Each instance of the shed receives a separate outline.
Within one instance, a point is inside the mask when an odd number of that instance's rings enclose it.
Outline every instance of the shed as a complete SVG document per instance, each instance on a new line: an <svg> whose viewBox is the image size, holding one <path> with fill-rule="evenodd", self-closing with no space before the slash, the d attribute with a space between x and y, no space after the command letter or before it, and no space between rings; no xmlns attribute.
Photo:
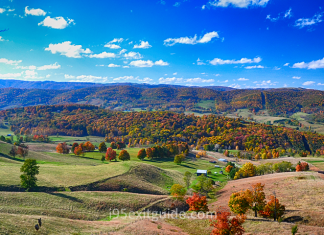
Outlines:
<svg viewBox="0 0 324 235"><path fill-rule="evenodd" d="M203 175L207 176L207 170L197 170L197 176L199 176L203 174Z"/></svg>
<svg viewBox="0 0 324 235"><path fill-rule="evenodd" d="M7 134L7 136L11 136L11 134Z"/></svg>
<svg viewBox="0 0 324 235"><path fill-rule="evenodd" d="M224 162L228 162L228 160L224 159L220 158L222 159L219 159L219 161Z"/></svg>
<svg viewBox="0 0 324 235"><path fill-rule="evenodd" d="M216 168L221 168L221 166L217 165L213 166Z"/></svg>

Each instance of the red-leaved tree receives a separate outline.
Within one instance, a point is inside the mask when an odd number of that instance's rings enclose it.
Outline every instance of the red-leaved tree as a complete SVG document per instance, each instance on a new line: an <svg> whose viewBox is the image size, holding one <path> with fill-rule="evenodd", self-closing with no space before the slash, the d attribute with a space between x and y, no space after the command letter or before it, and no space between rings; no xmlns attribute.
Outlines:
<svg viewBox="0 0 324 235"><path fill-rule="evenodd" d="M109 161L116 160L116 151L114 151L110 146L107 150L105 158L108 162L109 159Z"/></svg>
<svg viewBox="0 0 324 235"><path fill-rule="evenodd" d="M211 220L211 224L214 228L211 234L214 235L242 235L245 231L242 225L246 219L246 216L241 214L231 219L229 217L231 213L223 209L221 209L221 210L217 212L216 218L213 220Z"/></svg>
<svg viewBox="0 0 324 235"><path fill-rule="evenodd" d="M207 204L206 196L199 196L199 194L198 193L194 193L194 195L186 200L186 203L190 206L189 211L194 211L198 212L200 211L204 212L209 211Z"/></svg>

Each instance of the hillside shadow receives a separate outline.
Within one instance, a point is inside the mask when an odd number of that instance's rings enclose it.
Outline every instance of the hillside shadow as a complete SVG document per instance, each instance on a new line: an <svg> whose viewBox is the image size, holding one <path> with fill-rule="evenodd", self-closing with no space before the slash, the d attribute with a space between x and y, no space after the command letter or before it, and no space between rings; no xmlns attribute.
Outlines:
<svg viewBox="0 0 324 235"><path fill-rule="evenodd" d="M54 196L56 196L70 200L74 202L83 203L84 201L75 197L71 196L61 193L53 192L54 193L49 192L51 193L47 193Z"/></svg>
<svg viewBox="0 0 324 235"><path fill-rule="evenodd" d="M12 161L24 162L25 160L17 158L14 158L8 155L1 153L0 152L0 157L3 157L7 159L14 160Z"/></svg>

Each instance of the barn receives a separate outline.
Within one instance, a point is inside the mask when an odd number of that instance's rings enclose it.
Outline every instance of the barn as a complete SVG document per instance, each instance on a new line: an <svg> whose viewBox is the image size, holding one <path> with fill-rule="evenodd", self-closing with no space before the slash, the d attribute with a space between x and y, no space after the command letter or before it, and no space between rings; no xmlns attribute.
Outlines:
<svg viewBox="0 0 324 235"><path fill-rule="evenodd" d="M207 176L207 170L197 170L197 176L199 176L203 174L203 175Z"/></svg>

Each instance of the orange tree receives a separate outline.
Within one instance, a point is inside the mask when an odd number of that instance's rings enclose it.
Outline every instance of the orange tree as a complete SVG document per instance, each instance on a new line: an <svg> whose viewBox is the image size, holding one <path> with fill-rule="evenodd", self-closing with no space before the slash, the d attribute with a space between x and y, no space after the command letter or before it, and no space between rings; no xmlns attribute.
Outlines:
<svg viewBox="0 0 324 235"><path fill-rule="evenodd" d="M309 166L308 163L304 162L298 162L297 167L296 165L296 169L297 173L299 171L305 171L309 170Z"/></svg>
<svg viewBox="0 0 324 235"><path fill-rule="evenodd" d="M187 191L182 185L178 184L174 184L171 188L170 191L171 195L176 199L183 200L183 198L185 195Z"/></svg>
<svg viewBox="0 0 324 235"><path fill-rule="evenodd" d="M63 154L67 154L69 153L69 149L66 143L65 142L63 143L59 143L56 148L56 151L59 153Z"/></svg>
<svg viewBox="0 0 324 235"><path fill-rule="evenodd" d="M277 218L281 217L284 213L285 209L285 206L279 203L279 200L272 195L270 195L270 200L265 206L263 211L260 211L260 214L264 217L273 218L274 216L274 212L276 209L276 218Z"/></svg>
<svg viewBox="0 0 324 235"><path fill-rule="evenodd" d="M213 220L211 220L211 224L214 228L211 233L213 235L243 235L244 231L245 231L242 225L246 219L246 216L241 214L231 219L229 217L231 213L227 211L223 210L217 212L216 218Z"/></svg>
<svg viewBox="0 0 324 235"><path fill-rule="evenodd" d="M230 173L230 172L233 168L233 166L229 165L225 168L225 171L228 173Z"/></svg>
<svg viewBox="0 0 324 235"><path fill-rule="evenodd" d="M206 196L199 196L199 194L198 193L194 193L194 195L186 200L186 202L189 206L189 211L194 211L198 212L200 211L205 212L209 211L207 204L207 201Z"/></svg>
<svg viewBox="0 0 324 235"><path fill-rule="evenodd" d="M77 145L79 146L75 147L74 152L75 155L79 156L83 154L84 153L82 147L82 145Z"/></svg>
<svg viewBox="0 0 324 235"><path fill-rule="evenodd" d="M264 190L264 184L258 183L252 185L252 190L247 189L245 192L246 196L248 199L250 203L250 207L255 213L255 217L257 217L257 213L258 211L262 211L265 205L265 194L263 190Z"/></svg>
<svg viewBox="0 0 324 235"><path fill-rule="evenodd" d="M107 150L106 155L105 157L107 161L110 160L108 161L116 160L116 151L114 151L110 146Z"/></svg>
<svg viewBox="0 0 324 235"><path fill-rule="evenodd" d="M245 192L246 191L241 191L239 192L234 192L230 197L230 201L229 199L228 205L231 211L237 214L245 214L250 207L250 201Z"/></svg>
<svg viewBox="0 0 324 235"><path fill-rule="evenodd" d="M118 159L119 157L119 160L125 161L130 160L130 156L128 152L126 150L122 150L119 154Z"/></svg>
<svg viewBox="0 0 324 235"><path fill-rule="evenodd" d="M83 146L85 148L83 149L87 151L91 151L95 150L95 146L89 141L85 142Z"/></svg>
<svg viewBox="0 0 324 235"><path fill-rule="evenodd" d="M146 151L143 147L143 149L140 149L137 156L138 159L143 160L146 156Z"/></svg>

